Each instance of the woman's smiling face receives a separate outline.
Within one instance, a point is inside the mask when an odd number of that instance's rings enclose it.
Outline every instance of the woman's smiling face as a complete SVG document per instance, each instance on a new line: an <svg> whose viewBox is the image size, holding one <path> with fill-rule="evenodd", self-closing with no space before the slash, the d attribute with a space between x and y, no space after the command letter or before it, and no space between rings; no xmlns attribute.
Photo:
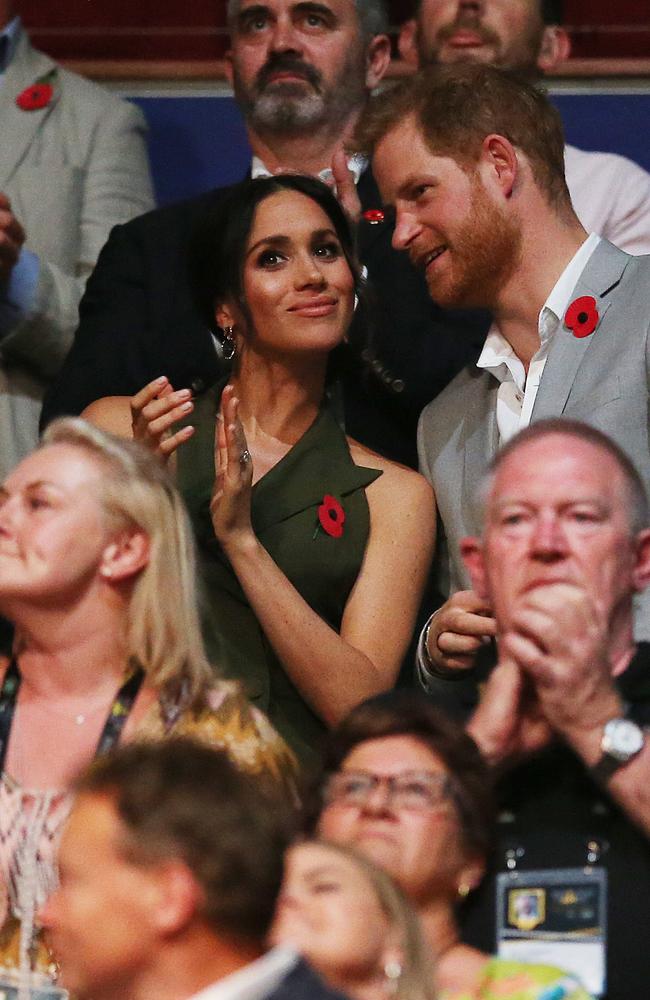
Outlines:
<svg viewBox="0 0 650 1000"><path fill-rule="evenodd" d="M244 317L236 306L227 303L216 312L220 327L234 326L238 332L243 324L244 341L261 353L280 356L306 352L327 354L342 341L352 319L354 298L354 279L332 221L321 207L309 197L297 191L285 190L273 193L258 205L248 239L243 266L243 295L248 316Z"/></svg>

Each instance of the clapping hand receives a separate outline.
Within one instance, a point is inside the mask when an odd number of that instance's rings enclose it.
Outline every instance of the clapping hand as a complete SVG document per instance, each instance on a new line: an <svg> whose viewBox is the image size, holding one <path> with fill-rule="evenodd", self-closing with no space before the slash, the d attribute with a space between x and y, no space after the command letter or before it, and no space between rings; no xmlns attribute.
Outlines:
<svg viewBox="0 0 650 1000"><path fill-rule="evenodd" d="M210 511L215 534L227 554L231 554L235 549L244 547L255 539L251 523L251 493L253 474L252 462L243 427L238 414L239 402L234 393L234 387L228 384L223 391L215 435L215 482L210 507Z"/></svg>
<svg viewBox="0 0 650 1000"><path fill-rule="evenodd" d="M509 628L501 639L500 650L515 661L533 685L543 713L554 730L570 742L581 741L587 734L600 731L605 722L622 713L622 707L612 678L609 645L610 632L608 616L596 599L580 586L572 583L558 582L539 586L527 592L512 616Z"/></svg>
<svg viewBox="0 0 650 1000"><path fill-rule="evenodd" d="M133 437L161 456L166 461L184 441L189 440L195 429L189 425L173 432L173 424L190 414L194 407L189 389L174 390L167 377L163 376L151 382L138 392L130 401Z"/></svg>

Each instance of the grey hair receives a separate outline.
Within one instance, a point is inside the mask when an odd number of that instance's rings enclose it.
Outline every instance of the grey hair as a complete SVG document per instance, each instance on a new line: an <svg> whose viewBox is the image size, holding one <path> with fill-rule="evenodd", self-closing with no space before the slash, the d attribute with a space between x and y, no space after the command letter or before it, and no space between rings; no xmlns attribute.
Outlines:
<svg viewBox="0 0 650 1000"><path fill-rule="evenodd" d="M480 484L477 495L477 506L484 524L486 510L497 473L505 461L514 453L528 444L549 436L560 435L589 444L605 452L614 460L622 475L626 489L626 508L631 534L635 535L650 526L650 507L644 483L636 467L624 450L608 436L596 428L576 420L560 418L549 418L535 423L521 431L507 442L493 458Z"/></svg>
<svg viewBox="0 0 650 1000"><path fill-rule="evenodd" d="M214 678L214 673L205 656L197 608L195 550L192 528L182 499L158 457L137 442L118 438L80 419L67 417L56 420L45 431L39 449L62 443L80 449L107 471L100 481L98 493L109 526L117 529L132 525L144 532L149 540L149 559L135 582L128 611L126 635L127 655L141 665L153 686L172 695L182 694L189 701L198 703Z"/></svg>
<svg viewBox="0 0 650 1000"><path fill-rule="evenodd" d="M369 43L372 38L378 35L387 33L389 29L389 18L386 0L353 0L358 16L363 41ZM228 0L227 9L227 22L232 33L240 8L240 0Z"/></svg>

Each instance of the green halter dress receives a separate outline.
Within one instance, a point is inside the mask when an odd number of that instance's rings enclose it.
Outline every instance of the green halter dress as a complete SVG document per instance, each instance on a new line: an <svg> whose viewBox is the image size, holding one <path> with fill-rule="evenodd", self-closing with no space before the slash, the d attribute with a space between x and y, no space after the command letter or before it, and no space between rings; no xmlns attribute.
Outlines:
<svg viewBox="0 0 650 1000"><path fill-rule="evenodd" d="M332 628L339 632L346 603L360 571L369 533L369 509L364 489L381 475L379 471L354 465L345 436L327 404L323 406L314 422L292 449L253 486L251 505L252 526L260 542L303 598ZM178 452L178 485L186 501L198 543L202 598L203 633L209 657L224 676L241 679L250 700L264 711L304 764L316 759L326 727L289 678L261 628L233 570L215 537L208 509L214 483L214 433L221 386L196 400L191 420L196 433ZM342 506L345 517L340 537L330 534L321 524L318 511L327 495Z"/></svg>

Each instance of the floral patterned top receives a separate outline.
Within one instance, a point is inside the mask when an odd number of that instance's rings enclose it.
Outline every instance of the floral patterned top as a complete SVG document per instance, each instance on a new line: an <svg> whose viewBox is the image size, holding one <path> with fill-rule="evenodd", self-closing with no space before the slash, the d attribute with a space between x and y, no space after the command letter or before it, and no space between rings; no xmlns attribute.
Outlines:
<svg viewBox="0 0 650 1000"><path fill-rule="evenodd" d="M531 964L494 957L487 962L479 984L472 993L451 993L443 990L439 1000L591 1000L590 996L575 977L553 966Z"/></svg>
<svg viewBox="0 0 650 1000"><path fill-rule="evenodd" d="M72 804L70 794L60 789L33 791L21 786L5 773L0 778L0 975L12 975L11 970L31 968L55 982L57 967L34 923L36 912L57 884L55 857L61 833ZM171 736L189 736L214 747L225 749L242 770L282 786L291 802L295 801L297 768L294 756L263 714L249 703L236 682L221 681L207 692L203 707L178 711L172 719L160 702L154 702L140 722L132 739L156 740Z"/></svg>

